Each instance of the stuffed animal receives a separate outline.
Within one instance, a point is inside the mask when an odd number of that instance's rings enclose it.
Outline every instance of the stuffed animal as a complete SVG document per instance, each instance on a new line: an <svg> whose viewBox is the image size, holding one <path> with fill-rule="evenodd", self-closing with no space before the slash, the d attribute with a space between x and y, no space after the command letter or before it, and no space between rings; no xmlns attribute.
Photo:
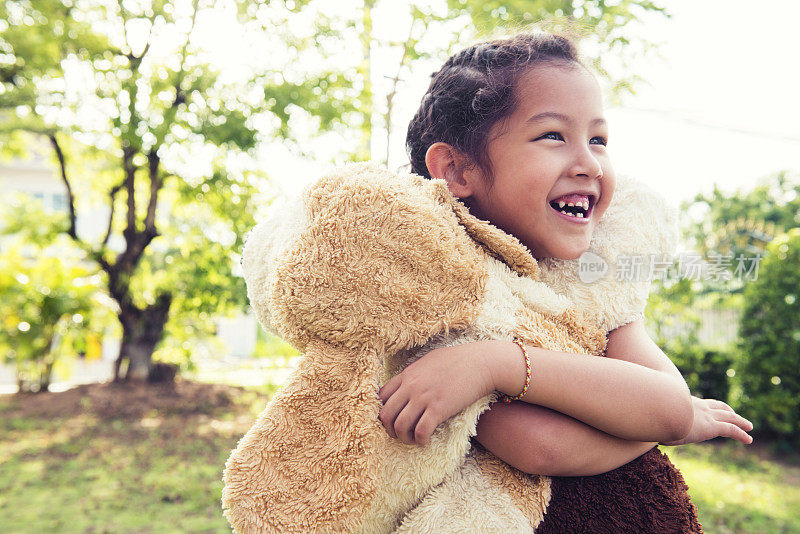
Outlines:
<svg viewBox="0 0 800 534"><path fill-rule="evenodd" d="M657 448L619 469L598 476L561 478L526 474L504 463L474 441L478 417L500 398L496 391L439 425L427 445L407 445L388 436L378 417L382 404L376 393L389 378L434 348L487 339L510 339L517 334L526 344L601 358L609 331L642 316L651 284L647 275L630 276L616 264L621 256L650 258L671 253L676 241L675 216L654 192L633 180L619 179L613 201L594 233L588 257L604 276L588 282L579 260L536 260L516 238L473 216L440 179L428 180L413 174L396 174L368 162L344 166L308 186L300 197L276 207L248 234L242 260L250 302L263 327L294 345L303 355L297 369L270 401L225 463L222 505L234 532L351 532L356 533L425 532L702 532L681 475Z"/></svg>

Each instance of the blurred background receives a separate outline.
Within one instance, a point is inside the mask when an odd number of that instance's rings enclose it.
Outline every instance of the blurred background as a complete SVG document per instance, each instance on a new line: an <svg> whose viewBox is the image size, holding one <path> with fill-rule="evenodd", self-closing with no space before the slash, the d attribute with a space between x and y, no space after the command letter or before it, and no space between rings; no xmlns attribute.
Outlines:
<svg viewBox="0 0 800 534"><path fill-rule="evenodd" d="M664 449L684 474L706 532L800 532L800 130L797 1L583 0L434 0L429 2L377 0L6 0L0 4L0 434L0 522L11 532L229 532L220 510L221 472L227 455L299 361L297 351L263 331L250 311L238 261L244 238L271 202L283 202L333 165L372 158L394 169L405 168L405 130L433 74L450 54L478 40L539 24L554 30L581 30L580 49L605 90L610 155L617 171L648 183L680 211L681 253L654 282L646 319L652 336L682 371L694 395L724 400L755 424L753 445L724 440Z"/></svg>

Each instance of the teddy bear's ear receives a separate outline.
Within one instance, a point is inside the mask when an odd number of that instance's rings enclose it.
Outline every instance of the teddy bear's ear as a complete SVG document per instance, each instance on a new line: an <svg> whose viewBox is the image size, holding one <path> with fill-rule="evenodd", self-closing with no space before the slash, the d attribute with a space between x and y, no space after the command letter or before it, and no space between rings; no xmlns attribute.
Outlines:
<svg viewBox="0 0 800 534"><path fill-rule="evenodd" d="M643 183L628 177L619 177L612 202L596 228L588 251L576 260L545 259L540 261L542 280L559 293L567 296L582 309L595 315L604 329L608 331L643 317L653 278L666 274L667 267L673 263L678 240L677 210L666 202L662 196Z"/></svg>
<svg viewBox="0 0 800 534"><path fill-rule="evenodd" d="M274 273L274 266L277 258L296 242L309 223L300 198L287 199L276 199L267 209L264 217L247 234L242 252L241 265L246 283L248 298L259 322L266 331L278 336L282 337L273 321L268 302L268 288Z"/></svg>
<svg viewBox="0 0 800 534"><path fill-rule="evenodd" d="M453 196L446 184L445 180L439 179L434 179L429 181L440 202L455 214L460 224L476 243L480 244L487 254L503 262L520 275L535 281L539 279L539 270L537 262L533 257L528 248L524 245L514 236L498 228L488 221L482 220L471 214L469 210L460 200Z"/></svg>

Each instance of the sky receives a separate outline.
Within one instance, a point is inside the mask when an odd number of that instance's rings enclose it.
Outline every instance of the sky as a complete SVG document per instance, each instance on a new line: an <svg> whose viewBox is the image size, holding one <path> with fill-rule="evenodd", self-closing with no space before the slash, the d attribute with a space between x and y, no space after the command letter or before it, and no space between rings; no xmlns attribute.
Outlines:
<svg viewBox="0 0 800 534"><path fill-rule="evenodd" d="M758 2L706 0L702 1L672 0L665 3L674 17L649 25L654 40L663 42L660 51L666 61L641 64L636 71L649 82L620 106L606 110L613 140L608 147L617 172L641 178L674 203L712 189L714 183L726 191L751 187L759 178L784 169L800 173L800 62L795 58L800 46L800 35L796 30L796 22L800 17L800 2L785 0Z"/></svg>
<svg viewBox="0 0 800 534"><path fill-rule="evenodd" d="M661 44L658 52L663 59L653 56L630 66L645 82L637 86L636 94L625 97L621 105L605 108L610 132L608 149L617 173L636 177L653 187L674 205L712 189L715 182L725 191L752 187L758 179L784 169L800 173L800 63L795 57L800 48L800 34L794 26L800 18L800 3L795 0L748 1L740 0L666 0L661 2L673 17L652 17L641 27L648 39ZM270 174L284 194L294 194L328 167L320 161L302 160L274 148L270 150ZM390 166L395 168L407 162L403 145L405 128L429 82L428 71L409 81L398 103L396 124L403 125L391 143ZM396 17L401 17L402 3L397 1L398 14L383 21L376 21L376 28L403 28Z"/></svg>

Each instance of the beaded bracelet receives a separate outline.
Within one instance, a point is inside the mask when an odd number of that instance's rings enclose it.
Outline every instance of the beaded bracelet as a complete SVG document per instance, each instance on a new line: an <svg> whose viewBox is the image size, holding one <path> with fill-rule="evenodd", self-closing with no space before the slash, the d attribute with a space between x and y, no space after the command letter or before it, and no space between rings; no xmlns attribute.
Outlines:
<svg viewBox="0 0 800 534"><path fill-rule="evenodd" d="M507 404L514 400L518 400L525 394L528 389L530 383L531 375L531 367L530 360L529 356L525 347L519 338L515 335L512 341L517 344L521 349L525 358L526 368L526 377L525 384L520 394L516 396L511 397L503 393L501 399Z"/></svg>

